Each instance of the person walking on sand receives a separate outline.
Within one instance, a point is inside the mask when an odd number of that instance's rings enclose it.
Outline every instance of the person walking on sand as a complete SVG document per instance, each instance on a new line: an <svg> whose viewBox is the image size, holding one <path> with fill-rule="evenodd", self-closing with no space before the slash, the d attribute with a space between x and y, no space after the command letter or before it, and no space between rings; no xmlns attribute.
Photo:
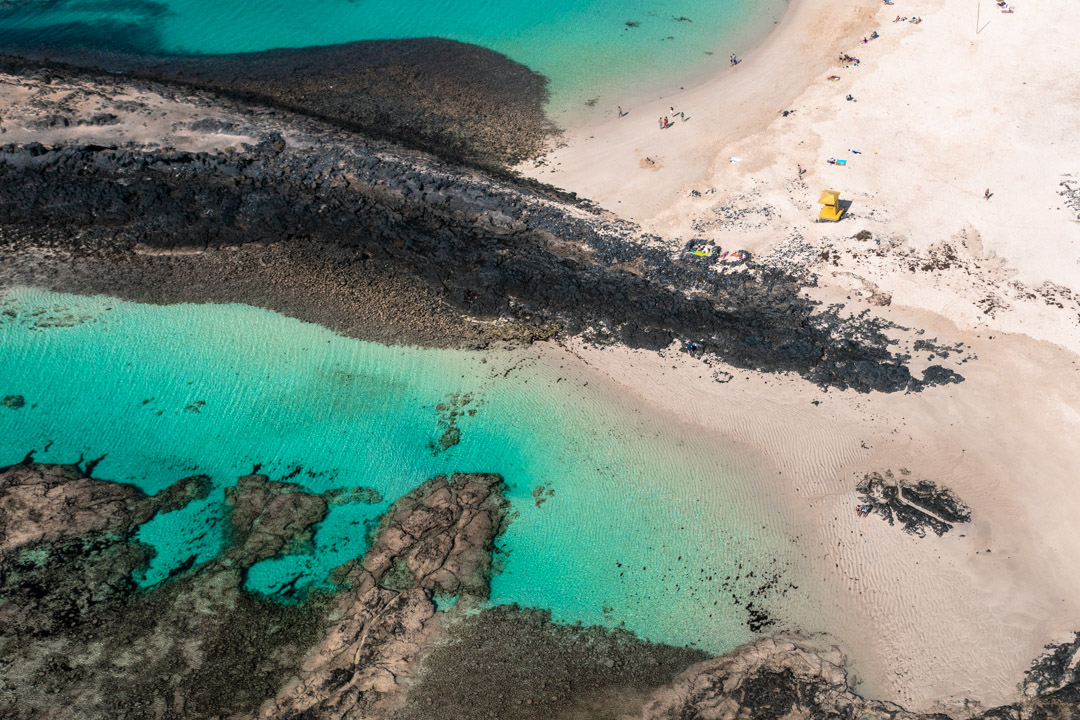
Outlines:
<svg viewBox="0 0 1080 720"><path fill-rule="evenodd" d="M622 117L624 114L623 110L622 110L621 106L618 106L617 109L618 117Z"/></svg>
<svg viewBox="0 0 1080 720"><path fill-rule="evenodd" d="M984 193L984 199L989 200L991 193L989 188L987 188Z"/></svg>

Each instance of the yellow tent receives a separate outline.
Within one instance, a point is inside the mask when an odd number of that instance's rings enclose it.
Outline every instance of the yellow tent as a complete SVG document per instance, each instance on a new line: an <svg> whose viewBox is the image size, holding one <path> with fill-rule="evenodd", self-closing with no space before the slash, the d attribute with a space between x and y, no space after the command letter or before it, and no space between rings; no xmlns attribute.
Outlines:
<svg viewBox="0 0 1080 720"><path fill-rule="evenodd" d="M844 211L840 206L839 191L824 190L817 202L823 205L818 217L825 220L838 221L841 217Z"/></svg>

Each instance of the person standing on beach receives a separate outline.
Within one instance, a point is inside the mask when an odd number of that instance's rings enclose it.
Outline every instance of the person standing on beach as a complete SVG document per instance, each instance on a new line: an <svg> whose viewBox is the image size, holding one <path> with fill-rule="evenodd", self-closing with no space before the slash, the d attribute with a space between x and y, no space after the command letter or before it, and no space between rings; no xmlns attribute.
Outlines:
<svg viewBox="0 0 1080 720"><path fill-rule="evenodd" d="M623 110L620 105L617 107L618 117L620 117L624 116L624 114Z"/></svg>
<svg viewBox="0 0 1080 720"><path fill-rule="evenodd" d="M989 200L991 193L989 188L987 188L984 193L984 199Z"/></svg>

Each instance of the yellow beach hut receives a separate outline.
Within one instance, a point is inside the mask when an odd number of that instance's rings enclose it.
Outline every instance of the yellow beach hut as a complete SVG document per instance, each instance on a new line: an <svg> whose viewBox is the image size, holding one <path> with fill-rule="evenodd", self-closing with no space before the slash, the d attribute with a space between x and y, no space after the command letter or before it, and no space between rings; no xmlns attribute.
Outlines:
<svg viewBox="0 0 1080 720"><path fill-rule="evenodd" d="M841 217L844 211L840 206L839 191L824 190L819 198L818 203L823 205L818 217L825 220L838 221Z"/></svg>

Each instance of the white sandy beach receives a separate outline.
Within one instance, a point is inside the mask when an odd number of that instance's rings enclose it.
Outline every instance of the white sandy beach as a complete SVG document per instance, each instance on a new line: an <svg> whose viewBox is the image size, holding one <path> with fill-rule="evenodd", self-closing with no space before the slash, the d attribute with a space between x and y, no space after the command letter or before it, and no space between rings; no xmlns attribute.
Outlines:
<svg viewBox="0 0 1080 720"><path fill-rule="evenodd" d="M1024 672L1043 646L1080 628L1080 529L1080 494L1075 485L1080 444L1080 209L1061 193L1080 186L1080 45L1074 40L1080 6L1024 2L1005 15L993 3L898 0L891 6L869 1L802 0L790 9L777 29L739 65L700 86L642 105L623 104L630 114L568 131L563 145L523 172L596 201L610 212L633 219L677 250L693 237L727 250L747 249L764 262L804 264L820 277L813 296L880 314L903 326L923 328L942 343L965 343L970 361L957 367L966 381L909 395L822 391L797 378L762 376L730 368L734 380L716 384L690 357L577 347L574 353L640 398L765 456L777 467L776 493L804 504L823 598L831 598L802 631L828 631L849 654L862 692L916 709L958 712L1015 699ZM857 518L855 484L866 472L902 469L952 488L972 508L973 522L943 537L913 538L875 518ZM818 195L829 188L852 204L841 223L817 223ZM690 118L662 131L656 121L673 107ZM855 69L840 66L841 51L861 59ZM895 16L922 16L923 23L893 22ZM862 44L875 29L882 37Z"/></svg>

